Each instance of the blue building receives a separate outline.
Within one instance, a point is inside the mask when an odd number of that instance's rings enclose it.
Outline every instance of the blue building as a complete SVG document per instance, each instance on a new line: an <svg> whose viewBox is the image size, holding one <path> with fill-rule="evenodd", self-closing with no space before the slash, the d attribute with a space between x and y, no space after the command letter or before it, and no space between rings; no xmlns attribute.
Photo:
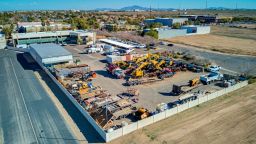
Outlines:
<svg viewBox="0 0 256 144"><path fill-rule="evenodd" d="M188 18L157 18L155 19L148 19L144 20L144 23L147 25L149 25L153 23L161 23L163 26L172 27L173 24L176 23L184 24L186 20L187 22L188 20Z"/></svg>

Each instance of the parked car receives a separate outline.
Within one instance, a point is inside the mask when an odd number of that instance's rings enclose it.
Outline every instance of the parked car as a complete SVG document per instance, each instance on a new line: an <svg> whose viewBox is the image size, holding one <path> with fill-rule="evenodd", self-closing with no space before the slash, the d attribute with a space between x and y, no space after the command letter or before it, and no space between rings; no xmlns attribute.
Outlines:
<svg viewBox="0 0 256 144"><path fill-rule="evenodd" d="M62 46L67 46L67 43L66 42L62 42L61 45Z"/></svg>
<svg viewBox="0 0 256 144"><path fill-rule="evenodd" d="M222 68L219 66L213 65L209 67L208 67L207 71L212 72L217 72Z"/></svg>
<svg viewBox="0 0 256 144"><path fill-rule="evenodd" d="M171 43L169 43L169 44L167 45L171 47L175 45Z"/></svg>

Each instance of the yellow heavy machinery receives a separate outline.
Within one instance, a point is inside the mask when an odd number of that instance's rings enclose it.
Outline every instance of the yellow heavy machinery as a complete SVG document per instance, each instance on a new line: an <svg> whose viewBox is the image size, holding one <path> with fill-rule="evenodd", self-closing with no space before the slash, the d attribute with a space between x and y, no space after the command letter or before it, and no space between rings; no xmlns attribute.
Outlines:
<svg viewBox="0 0 256 144"><path fill-rule="evenodd" d="M199 78L195 78L189 81L189 86L191 87L195 86L199 84L200 80Z"/></svg>
<svg viewBox="0 0 256 144"><path fill-rule="evenodd" d="M143 77L144 75L144 71L143 73L142 69L150 64L151 63L145 62L143 63L136 69L132 72L132 75L135 77Z"/></svg>
<svg viewBox="0 0 256 144"><path fill-rule="evenodd" d="M135 117L140 120L144 119L150 116L150 114L148 110L144 108L139 108L134 114Z"/></svg>
<svg viewBox="0 0 256 144"><path fill-rule="evenodd" d="M162 69L161 66L167 62L165 60L161 60L156 66L156 69L161 70Z"/></svg>
<svg viewBox="0 0 256 144"><path fill-rule="evenodd" d="M151 54L150 52L148 55L148 59L151 60L158 60L160 57L159 53Z"/></svg>
<svg viewBox="0 0 256 144"><path fill-rule="evenodd" d="M173 85L172 94L178 95L183 94L185 94L191 91L197 87L198 86L199 86L200 79L199 78L195 78L191 80L190 79L188 83L184 83L178 84Z"/></svg>
<svg viewBox="0 0 256 144"><path fill-rule="evenodd" d="M123 69L125 69L130 66L127 62L121 61L114 63L119 67Z"/></svg>

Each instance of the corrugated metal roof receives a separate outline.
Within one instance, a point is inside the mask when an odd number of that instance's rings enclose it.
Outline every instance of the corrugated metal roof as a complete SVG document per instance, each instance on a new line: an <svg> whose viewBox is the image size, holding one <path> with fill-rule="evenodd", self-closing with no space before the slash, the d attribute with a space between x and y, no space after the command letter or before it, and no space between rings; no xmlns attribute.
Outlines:
<svg viewBox="0 0 256 144"><path fill-rule="evenodd" d="M127 48L131 49L129 48L134 48L134 46L127 44L112 40L108 39L101 39L99 41L103 42L113 45L120 47Z"/></svg>
<svg viewBox="0 0 256 144"><path fill-rule="evenodd" d="M35 50L42 59L47 58L58 57L62 56L66 56L73 55L65 49L59 45L51 43L47 43L45 44L31 44L30 47L31 48Z"/></svg>

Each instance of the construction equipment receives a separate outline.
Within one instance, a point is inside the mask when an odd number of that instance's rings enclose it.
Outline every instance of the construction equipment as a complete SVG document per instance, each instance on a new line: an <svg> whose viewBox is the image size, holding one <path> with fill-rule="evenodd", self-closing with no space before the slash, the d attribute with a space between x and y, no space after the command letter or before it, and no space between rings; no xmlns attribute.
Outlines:
<svg viewBox="0 0 256 144"><path fill-rule="evenodd" d="M137 119L141 120L146 118L150 116L150 115L149 111L145 108L140 108L134 113L133 114Z"/></svg>
<svg viewBox="0 0 256 144"><path fill-rule="evenodd" d="M206 85L211 83L212 82L220 80L224 79L223 78L223 74L222 74L218 72L211 72L210 74L206 75L201 75L200 77L200 81L204 84Z"/></svg>
<svg viewBox="0 0 256 144"><path fill-rule="evenodd" d="M191 91L197 87L199 86L199 78L195 78L191 80L187 83L175 84L173 85L172 94L176 95L185 94Z"/></svg>
<svg viewBox="0 0 256 144"><path fill-rule="evenodd" d="M113 75L117 78L120 79L125 77L124 71L117 66L118 65L112 64L107 64L106 69L109 73Z"/></svg>
<svg viewBox="0 0 256 144"><path fill-rule="evenodd" d="M200 81L199 78L195 78L189 81L189 86L192 87L198 85Z"/></svg>
<svg viewBox="0 0 256 144"><path fill-rule="evenodd" d="M155 82L161 81L161 79L155 78L150 78L146 79L142 79L138 80L139 79L133 80L128 79L125 84L128 86L133 86L138 85L147 84Z"/></svg>
<svg viewBox="0 0 256 144"><path fill-rule="evenodd" d="M165 65L165 60L161 60L156 66L156 69L161 70L162 68L161 67L164 63Z"/></svg>
<svg viewBox="0 0 256 144"><path fill-rule="evenodd" d="M142 69L150 64L151 63L145 62L143 63L136 69L132 72L132 76L139 78L137 77L143 77L144 75L144 71L143 73Z"/></svg>

